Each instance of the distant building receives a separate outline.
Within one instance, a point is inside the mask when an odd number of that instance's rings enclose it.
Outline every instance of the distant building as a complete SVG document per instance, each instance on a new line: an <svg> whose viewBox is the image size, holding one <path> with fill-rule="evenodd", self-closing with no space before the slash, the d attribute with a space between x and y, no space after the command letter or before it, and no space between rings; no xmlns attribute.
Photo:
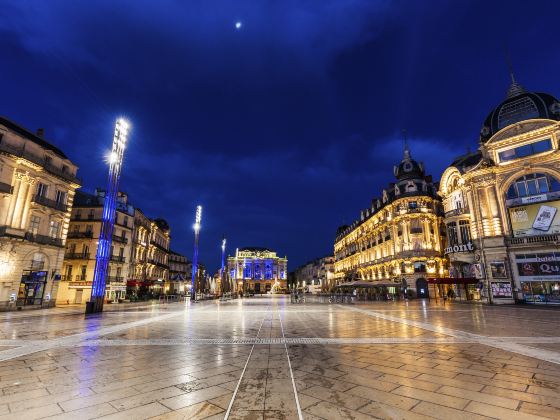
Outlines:
<svg viewBox="0 0 560 420"><path fill-rule="evenodd" d="M78 190L74 201L64 259L63 274L59 294L59 302L66 303L84 303L90 299L96 259L97 248L102 222L102 216L105 197L105 191L97 189L93 195ZM125 193L119 192L117 198L115 225L113 232L109 266L107 275L105 296L107 300L117 301L126 297L126 282L130 276L130 259L132 252L132 242L135 212L133 207L128 201L128 197Z"/></svg>
<svg viewBox="0 0 560 420"><path fill-rule="evenodd" d="M178 294L183 295L188 294L191 282L192 264L186 257L176 252L170 251L168 260L169 266L169 282L168 293L173 294Z"/></svg>
<svg viewBox="0 0 560 420"><path fill-rule="evenodd" d="M230 276L238 291L258 293L265 293L270 291L279 292L287 289L287 257L282 258L277 256L276 252L267 248L253 247L247 247L236 250L236 256L228 256L227 261L227 265Z"/></svg>
<svg viewBox="0 0 560 420"><path fill-rule="evenodd" d="M76 177L77 167L61 150L44 140L44 134L41 129L35 134L7 119L0 117L0 310L24 306L50 307L55 304L60 279L71 208L75 191L82 184Z"/></svg>
<svg viewBox="0 0 560 420"><path fill-rule="evenodd" d="M334 245L335 265L335 278L337 283L363 282L363 288L376 287L391 294L400 294L404 285L417 293L419 297L427 297L428 289L427 279L447 276L447 268L443 250L443 214L441 200L437 192L437 185L432 182L431 176L426 176L423 164L413 159L409 148L405 145L403 160L393 168L396 181L383 190L380 198L374 198L369 207L361 211L360 218L348 226L343 226L338 229Z"/></svg>
<svg viewBox="0 0 560 420"><path fill-rule="evenodd" d="M299 267L294 270L294 281L297 287L313 293L325 292L331 290L334 286L334 256L325 256L327 257L317 258Z"/></svg>
<svg viewBox="0 0 560 420"><path fill-rule="evenodd" d="M505 100L492 110L482 125L478 151L458 157L443 173L439 192L443 199L447 232L446 253L450 261L450 274L456 283L475 281L466 291L468 299L497 303L512 303L515 299L529 303L560 303L560 101L547 93L528 92L513 80Z"/></svg>

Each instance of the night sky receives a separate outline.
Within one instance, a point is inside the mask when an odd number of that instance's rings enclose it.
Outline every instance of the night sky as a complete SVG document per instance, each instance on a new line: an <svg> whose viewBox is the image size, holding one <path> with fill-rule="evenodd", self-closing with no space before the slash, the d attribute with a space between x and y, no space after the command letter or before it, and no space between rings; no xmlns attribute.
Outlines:
<svg viewBox="0 0 560 420"><path fill-rule="evenodd" d="M402 128L407 130L413 157L425 162L427 170L437 179L454 157L476 148L479 130L488 112L504 98L510 80L504 51L508 48L516 79L528 89L560 96L560 1L433 1L314 0L84 1L0 1L0 75L2 83L0 113L30 129L45 127L45 138L61 148L77 165L86 191L105 186L107 168L103 158L111 144L114 120L125 115L133 124L120 187L129 194L131 203L151 217L165 217L172 227L172 248L192 258L194 206L203 205L200 258L212 272L219 266L221 236L226 233L230 253L243 246L265 246L288 256L290 270L310 259L332 253L336 227L354 220L393 178L392 166L402 158Z"/></svg>

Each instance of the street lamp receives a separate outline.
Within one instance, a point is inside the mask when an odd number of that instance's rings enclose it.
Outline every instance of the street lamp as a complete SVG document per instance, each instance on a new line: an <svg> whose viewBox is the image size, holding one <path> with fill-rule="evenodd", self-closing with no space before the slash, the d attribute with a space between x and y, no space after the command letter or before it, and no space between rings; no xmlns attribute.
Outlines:
<svg viewBox="0 0 560 420"><path fill-rule="evenodd" d="M199 234L201 226L202 207L199 204L196 209L195 222L193 227L195 234L194 250L193 259L192 271L191 294L191 301L195 301L196 289L196 283L195 283L197 275L198 253Z"/></svg>
<svg viewBox="0 0 560 420"><path fill-rule="evenodd" d="M226 240L225 235L222 240L221 249L222 253L221 254L221 270L220 277L222 292L224 289L226 277L225 274L225 256L226 244ZM229 287L225 287L226 291L226 292L229 291Z"/></svg>
<svg viewBox="0 0 560 420"><path fill-rule="evenodd" d="M108 158L109 167L108 184L105 196L101 223L101 227L96 255L96 260L90 301L86 305L86 313L96 313L102 311L105 296L106 280L109 265L113 231L115 222L118 186L121 173L124 153L128 135L129 125L127 121L120 117L116 122L111 153Z"/></svg>

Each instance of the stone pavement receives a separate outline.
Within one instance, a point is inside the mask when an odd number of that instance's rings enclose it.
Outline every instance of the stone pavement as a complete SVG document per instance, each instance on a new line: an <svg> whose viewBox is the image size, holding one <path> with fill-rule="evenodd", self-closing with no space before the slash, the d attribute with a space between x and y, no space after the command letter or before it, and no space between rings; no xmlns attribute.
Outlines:
<svg viewBox="0 0 560 420"><path fill-rule="evenodd" d="M224 302L185 303L124 307L86 318L77 307L0 314L0 419L142 419L146 418L169 419L298 419L375 418L390 419L481 419L486 418L515 419L560 418L560 311L547 308L453 305L442 306L422 301L348 304L328 304L308 299L305 304L292 305L286 296L271 296Z"/></svg>

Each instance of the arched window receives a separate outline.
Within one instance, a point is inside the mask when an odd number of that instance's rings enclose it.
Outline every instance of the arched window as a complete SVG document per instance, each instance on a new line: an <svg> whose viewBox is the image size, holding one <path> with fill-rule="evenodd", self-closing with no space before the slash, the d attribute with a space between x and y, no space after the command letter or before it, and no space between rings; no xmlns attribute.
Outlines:
<svg viewBox="0 0 560 420"><path fill-rule="evenodd" d="M512 199L546 193L560 191L560 182L555 178L547 174L539 173L535 173L533 174L525 175L514 181L508 190L507 195L507 199Z"/></svg>

